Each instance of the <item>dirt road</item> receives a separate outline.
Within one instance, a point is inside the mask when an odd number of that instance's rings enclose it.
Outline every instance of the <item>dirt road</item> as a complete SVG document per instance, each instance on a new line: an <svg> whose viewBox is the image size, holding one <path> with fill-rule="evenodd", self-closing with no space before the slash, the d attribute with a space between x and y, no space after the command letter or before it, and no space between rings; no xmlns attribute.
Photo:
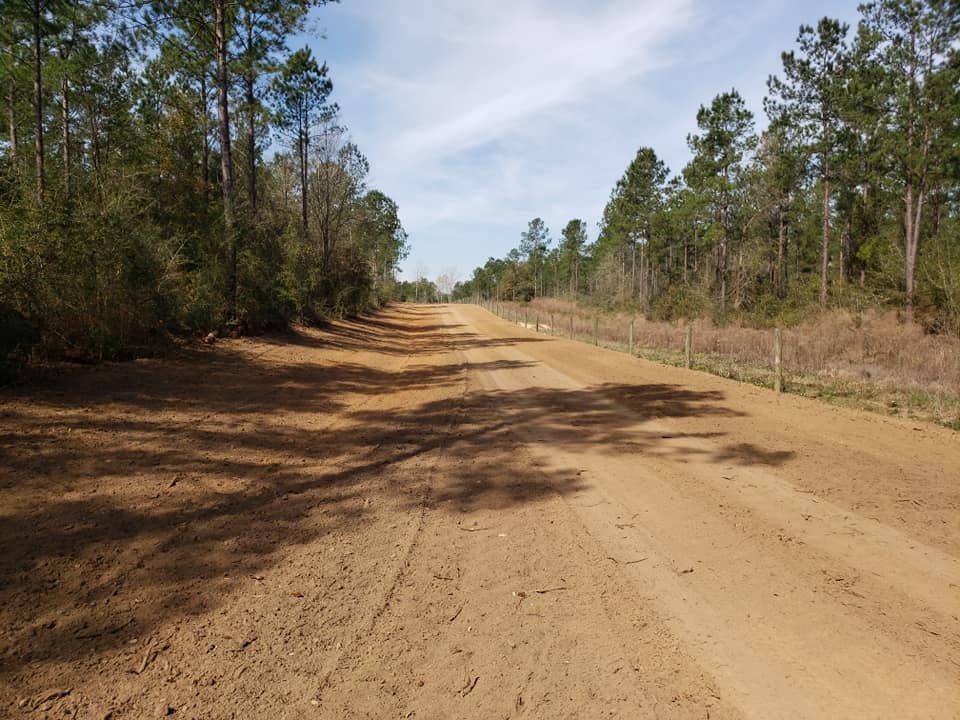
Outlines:
<svg viewBox="0 0 960 720"><path fill-rule="evenodd" d="M960 718L960 438L950 431L862 414L643 361L512 326L473 306L398 306L371 320L270 339L230 341L164 361L143 361L72 372L41 387L0 394L0 717L370 718Z"/></svg>

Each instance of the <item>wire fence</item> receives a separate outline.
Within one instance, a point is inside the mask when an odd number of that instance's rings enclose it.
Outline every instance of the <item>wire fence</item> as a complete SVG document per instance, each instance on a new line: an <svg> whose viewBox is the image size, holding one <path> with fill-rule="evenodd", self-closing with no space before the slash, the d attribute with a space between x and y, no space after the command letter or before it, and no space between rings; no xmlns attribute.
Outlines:
<svg viewBox="0 0 960 720"><path fill-rule="evenodd" d="M683 365L775 388L779 380L787 390L809 385L811 380L843 382L865 386L894 388L902 392L933 395L941 400L960 397L960 338L926 334L918 326L901 323L888 314L858 315L840 312L825 314L812 323L793 328L767 330L738 326L718 327L705 320L679 323L649 321L638 315L596 312L562 301L540 300L529 304L486 301L479 303L495 315L532 330L585 342L676 365Z"/></svg>

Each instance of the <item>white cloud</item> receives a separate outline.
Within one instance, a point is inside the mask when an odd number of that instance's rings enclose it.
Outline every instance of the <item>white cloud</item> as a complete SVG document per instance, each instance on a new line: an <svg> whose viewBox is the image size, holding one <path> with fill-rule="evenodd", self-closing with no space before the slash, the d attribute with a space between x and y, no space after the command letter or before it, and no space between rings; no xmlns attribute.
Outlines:
<svg viewBox="0 0 960 720"><path fill-rule="evenodd" d="M694 1L610 0L603 2L508 0L469 3L458 0L367 0L324 9L329 23L350 23L365 32L364 54L331 61L338 99L357 141L372 160L374 182L397 199L415 247L414 256L441 256L430 264L458 264L465 274L474 255L465 263L450 251L450 243L470 243L463 235L484 238L483 256L499 253L534 215L565 211L568 216L596 214L613 180L630 158L614 152L616 170L596 158L613 139L604 125L607 100L649 73L670 63L669 41L691 23Z"/></svg>
<svg viewBox="0 0 960 720"><path fill-rule="evenodd" d="M693 129L696 107L717 92L738 86L758 108L766 74L776 71L777 52L788 47L797 29L793 13L808 21L837 0L811 0L811 7L775 0L758 9L751 0L708 3L703 0L389 0L346 0L319 10L320 24L328 27L330 40L317 45L318 54L330 60L336 98L359 145L372 161L372 182L397 200L414 248L408 267L424 261L433 268L457 265L463 276L489 255L501 255L514 245L530 217L542 216L556 233L571 216L596 224L611 188L640 145L652 145L678 172L686 154L684 138Z"/></svg>
<svg viewBox="0 0 960 720"><path fill-rule="evenodd" d="M444 159L524 129L540 116L558 109L583 107L593 97L620 86L664 64L663 44L691 20L691 0L669 3L646 1L566 4L541 0L493 0L483 3L445 2L410 0L404 3L366 2L358 10L380 38L375 59L364 59L363 65L350 73L349 81L379 95L378 105L387 112L393 131L381 144L390 162L411 163Z"/></svg>

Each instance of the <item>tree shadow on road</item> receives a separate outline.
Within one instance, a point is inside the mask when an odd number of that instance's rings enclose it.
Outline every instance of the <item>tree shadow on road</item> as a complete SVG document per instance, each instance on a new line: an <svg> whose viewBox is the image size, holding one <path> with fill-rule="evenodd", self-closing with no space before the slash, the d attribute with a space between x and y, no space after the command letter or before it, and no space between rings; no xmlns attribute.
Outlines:
<svg viewBox="0 0 960 720"><path fill-rule="evenodd" d="M511 337L503 338L489 337L468 331L464 324L452 322L422 322L423 318L437 319L437 312L434 307L401 305L355 320L338 323L335 333L318 333L303 329L269 336L264 341L284 345L293 344L316 349L354 350L400 356L417 355L429 355L444 352L454 347L460 350L503 347L548 342L547 337Z"/></svg>
<svg viewBox="0 0 960 720"><path fill-rule="evenodd" d="M235 588L284 560L292 549L340 532L361 538L372 507L403 509L425 506L450 515L478 508L492 512L576 492L583 488L574 468L549 470L529 464L517 451L518 429L568 449L609 447L611 452L678 453L641 424L652 418L738 414L723 405L722 393L692 391L677 386L608 384L586 389L465 390L467 374L509 372L533 366L527 361L460 362L451 350L526 342L526 338L490 340L431 322L411 328L393 314L291 341L276 338L187 353L175 362L145 361L82 371L29 391L7 392L0 402L0 678L11 684L39 664L93 659L120 650L131 637L146 637L171 620L212 613ZM781 464L791 453L738 446L720 450L717 458L730 463ZM371 361L371 340L389 331L405 336L381 360ZM368 353L366 361L354 360L354 348ZM428 364L421 355L447 352ZM320 356L313 348L336 349Z"/></svg>

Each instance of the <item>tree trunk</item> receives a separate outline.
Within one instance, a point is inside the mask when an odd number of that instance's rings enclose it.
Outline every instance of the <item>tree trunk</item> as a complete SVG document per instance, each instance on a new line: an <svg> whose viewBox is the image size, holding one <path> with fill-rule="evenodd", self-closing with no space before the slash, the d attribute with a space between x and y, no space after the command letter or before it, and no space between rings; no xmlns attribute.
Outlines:
<svg viewBox="0 0 960 720"><path fill-rule="evenodd" d="M738 250L737 259L737 270L735 279L734 298L733 304L735 309L740 310L742 303L743 271L743 254L742 247Z"/></svg>
<svg viewBox="0 0 960 720"><path fill-rule="evenodd" d="M308 144L308 138L305 130L301 129L299 133L298 143L300 167L301 195L301 208L302 230L305 238L308 230L308 175L307 166L308 156L307 152Z"/></svg>
<svg viewBox="0 0 960 720"><path fill-rule="evenodd" d="M253 26L248 12L245 17L248 57L248 63L244 74L245 101L247 116L247 196L250 212L255 215L257 207L256 151L255 77L253 54Z"/></svg>
<svg viewBox="0 0 960 720"><path fill-rule="evenodd" d="M10 157L15 173L19 174L18 153L18 141L16 117L16 86L15 81L12 77L9 82L8 93L8 119L9 129Z"/></svg>
<svg viewBox="0 0 960 720"><path fill-rule="evenodd" d="M200 88L200 122L202 129L202 165L201 169L202 177L202 196L204 211L209 207L209 164L210 148L208 126L208 102L206 76L206 68L202 68L199 79Z"/></svg>
<svg viewBox="0 0 960 720"><path fill-rule="evenodd" d="M214 0L218 103L218 120L221 155L222 189L224 208L224 218L225 240L228 252L228 314L230 319L235 319L237 294L237 262L238 254L233 201L233 173L230 130L228 60L225 9L225 0Z"/></svg>
<svg viewBox="0 0 960 720"><path fill-rule="evenodd" d="M724 236L721 240L720 247L718 265L718 272L720 281L719 292L719 301L721 311L725 310L725 305L727 293L727 257L728 253L726 233L724 229Z"/></svg>
<svg viewBox="0 0 960 720"><path fill-rule="evenodd" d="M838 283L841 289L845 284L845 275L848 270L847 265L847 249L850 242L850 235L852 231L851 222L848 218L847 227L841 234L838 252L839 269L838 276Z"/></svg>
<svg viewBox="0 0 960 720"><path fill-rule="evenodd" d="M646 251L646 242L641 246L640 269L640 296L641 302L646 308L647 299L650 295L649 286L649 257Z"/></svg>
<svg viewBox="0 0 960 720"><path fill-rule="evenodd" d="M913 308L912 296L913 292L912 281L913 270L910 249L913 233L913 189L912 182L908 180L905 190L904 238L905 284L906 295L905 302L905 309L908 320L912 320Z"/></svg>
<svg viewBox="0 0 960 720"><path fill-rule="evenodd" d="M720 212L720 220L722 229L722 233L718 250L717 269L719 280L719 296L720 310L725 311L727 292L727 278L729 247L729 236L728 231L729 227L728 208L726 197L724 193L721 199L723 203ZM725 167L722 174L724 179L724 185L726 185L727 171Z"/></svg>
<svg viewBox="0 0 960 720"><path fill-rule="evenodd" d="M925 196L926 165L930 144L930 127L924 131L923 141L920 147L919 173L911 161L906 168L905 207L905 267L905 286L906 296L905 300L907 321L912 322L914 313L914 276L919 243ZM915 147L913 125L908 128L908 145L911 150ZM916 207L914 211L914 199L916 195Z"/></svg>
<svg viewBox="0 0 960 720"><path fill-rule="evenodd" d="M41 13L41 0L33 0L32 14L33 26L32 24L34 51L34 113L36 192L38 203L43 203L45 187L43 120L42 73L42 42L40 25Z"/></svg>
<svg viewBox="0 0 960 720"><path fill-rule="evenodd" d="M904 261L906 298L905 299L905 307L907 319L912 322L914 309L914 276L920 236L920 230L924 199L924 194L922 190L917 193L916 206L914 210L914 184L911 178L907 183L905 193L905 250Z"/></svg>
<svg viewBox="0 0 960 720"><path fill-rule="evenodd" d="M100 165L100 141L99 124L97 116L95 112L90 112L90 119L91 155L91 162L95 173L99 171Z"/></svg>
<svg viewBox="0 0 960 720"><path fill-rule="evenodd" d="M619 286L618 293L620 300L624 297L626 286L626 263L625 248L621 247L619 250Z"/></svg>
<svg viewBox="0 0 960 720"><path fill-rule="evenodd" d="M826 165L826 159L824 161L822 224L821 271L820 305L824 308L827 304L829 257L829 242L830 220L829 216L830 186L827 176Z"/></svg>
<svg viewBox="0 0 960 720"><path fill-rule="evenodd" d="M257 194L257 176L256 139L254 83L253 77L248 75L246 79L247 131L247 192L249 208L252 214L256 213L258 201Z"/></svg>
<svg viewBox="0 0 960 720"><path fill-rule="evenodd" d="M69 96L69 85L67 79L63 78L61 85L61 108L62 136L62 152L63 170L64 176L63 181L65 197L69 198L72 190L71 183L71 164L70 141Z"/></svg>
<svg viewBox="0 0 960 720"><path fill-rule="evenodd" d="M778 297L782 299L785 295L785 261L786 239L786 225L784 213L781 207L778 216L778 249L775 279L775 291Z"/></svg>

